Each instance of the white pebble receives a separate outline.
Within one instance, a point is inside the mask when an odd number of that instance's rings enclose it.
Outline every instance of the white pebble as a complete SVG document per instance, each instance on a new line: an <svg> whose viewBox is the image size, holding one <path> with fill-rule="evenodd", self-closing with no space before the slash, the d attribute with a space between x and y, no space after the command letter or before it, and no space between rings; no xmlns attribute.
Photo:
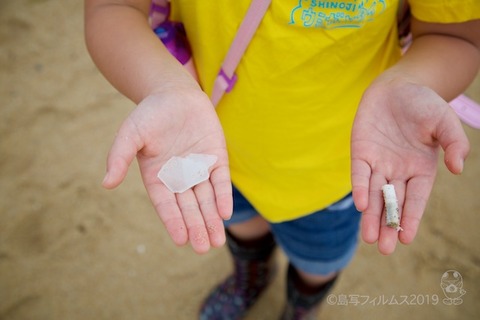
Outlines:
<svg viewBox="0 0 480 320"><path fill-rule="evenodd" d="M137 244L136 250L138 254L144 254L146 251L146 246L143 244L139 244L138 246Z"/></svg>

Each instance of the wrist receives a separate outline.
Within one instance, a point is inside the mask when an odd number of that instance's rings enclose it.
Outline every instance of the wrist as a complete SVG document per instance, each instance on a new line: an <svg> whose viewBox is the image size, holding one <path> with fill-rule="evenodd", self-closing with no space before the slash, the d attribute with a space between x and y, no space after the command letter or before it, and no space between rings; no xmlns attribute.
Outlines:
<svg viewBox="0 0 480 320"><path fill-rule="evenodd" d="M403 79L408 82L412 83L432 89L444 99L448 101L462 93L475 77L478 71L480 64L480 53L477 48L467 41L460 38L446 35L426 34L415 38L410 48L399 61L382 75L388 78L394 78Z"/></svg>

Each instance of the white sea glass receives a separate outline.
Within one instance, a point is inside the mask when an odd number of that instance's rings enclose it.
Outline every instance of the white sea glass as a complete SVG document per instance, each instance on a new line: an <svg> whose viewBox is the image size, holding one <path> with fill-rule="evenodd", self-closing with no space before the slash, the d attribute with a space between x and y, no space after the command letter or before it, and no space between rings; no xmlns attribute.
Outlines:
<svg viewBox="0 0 480 320"><path fill-rule="evenodd" d="M200 183L209 179L209 169L217 160L217 156L205 154L194 154L192 153L184 158L175 156L169 159L161 168L157 176L166 186L169 190L175 193L182 193Z"/></svg>

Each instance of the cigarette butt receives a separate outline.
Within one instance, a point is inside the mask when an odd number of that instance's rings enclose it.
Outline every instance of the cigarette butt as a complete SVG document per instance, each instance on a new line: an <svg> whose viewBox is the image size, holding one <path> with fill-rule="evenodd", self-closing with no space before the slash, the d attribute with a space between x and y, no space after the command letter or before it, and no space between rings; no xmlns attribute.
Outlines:
<svg viewBox="0 0 480 320"><path fill-rule="evenodd" d="M399 213L398 202L395 191L394 185L390 184L387 184L382 187L383 195L385 203L386 217L386 225L399 231L404 230L400 226L400 220Z"/></svg>

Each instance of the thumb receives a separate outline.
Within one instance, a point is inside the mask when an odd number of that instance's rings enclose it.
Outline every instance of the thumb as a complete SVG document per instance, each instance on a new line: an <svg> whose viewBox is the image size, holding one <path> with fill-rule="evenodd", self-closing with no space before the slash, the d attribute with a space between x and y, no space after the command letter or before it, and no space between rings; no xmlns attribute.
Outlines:
<svg viewBox="0 0 480 320"><path fill-rule="evenodd" d="M102 183L103 186L108 189L112 189L118 186L125 178L129 167L138 152L141 148L141 144L139 142L138 135L134 127L127 122L125 122L118 131L108 155L107 160L107 167L106 174Z"/></svg>
<svg viewBox="0 0 480 320"><path fill-rule="evenodd" d="M441 123L438 129L439 133L437 137L439 142L445 153L444 157L444 161L449 171L455 174L461 174L463 170L465 160L467 157L470 149L470 145L467 137L459 119L453 110L449 108L448 114Z"/></svg>

